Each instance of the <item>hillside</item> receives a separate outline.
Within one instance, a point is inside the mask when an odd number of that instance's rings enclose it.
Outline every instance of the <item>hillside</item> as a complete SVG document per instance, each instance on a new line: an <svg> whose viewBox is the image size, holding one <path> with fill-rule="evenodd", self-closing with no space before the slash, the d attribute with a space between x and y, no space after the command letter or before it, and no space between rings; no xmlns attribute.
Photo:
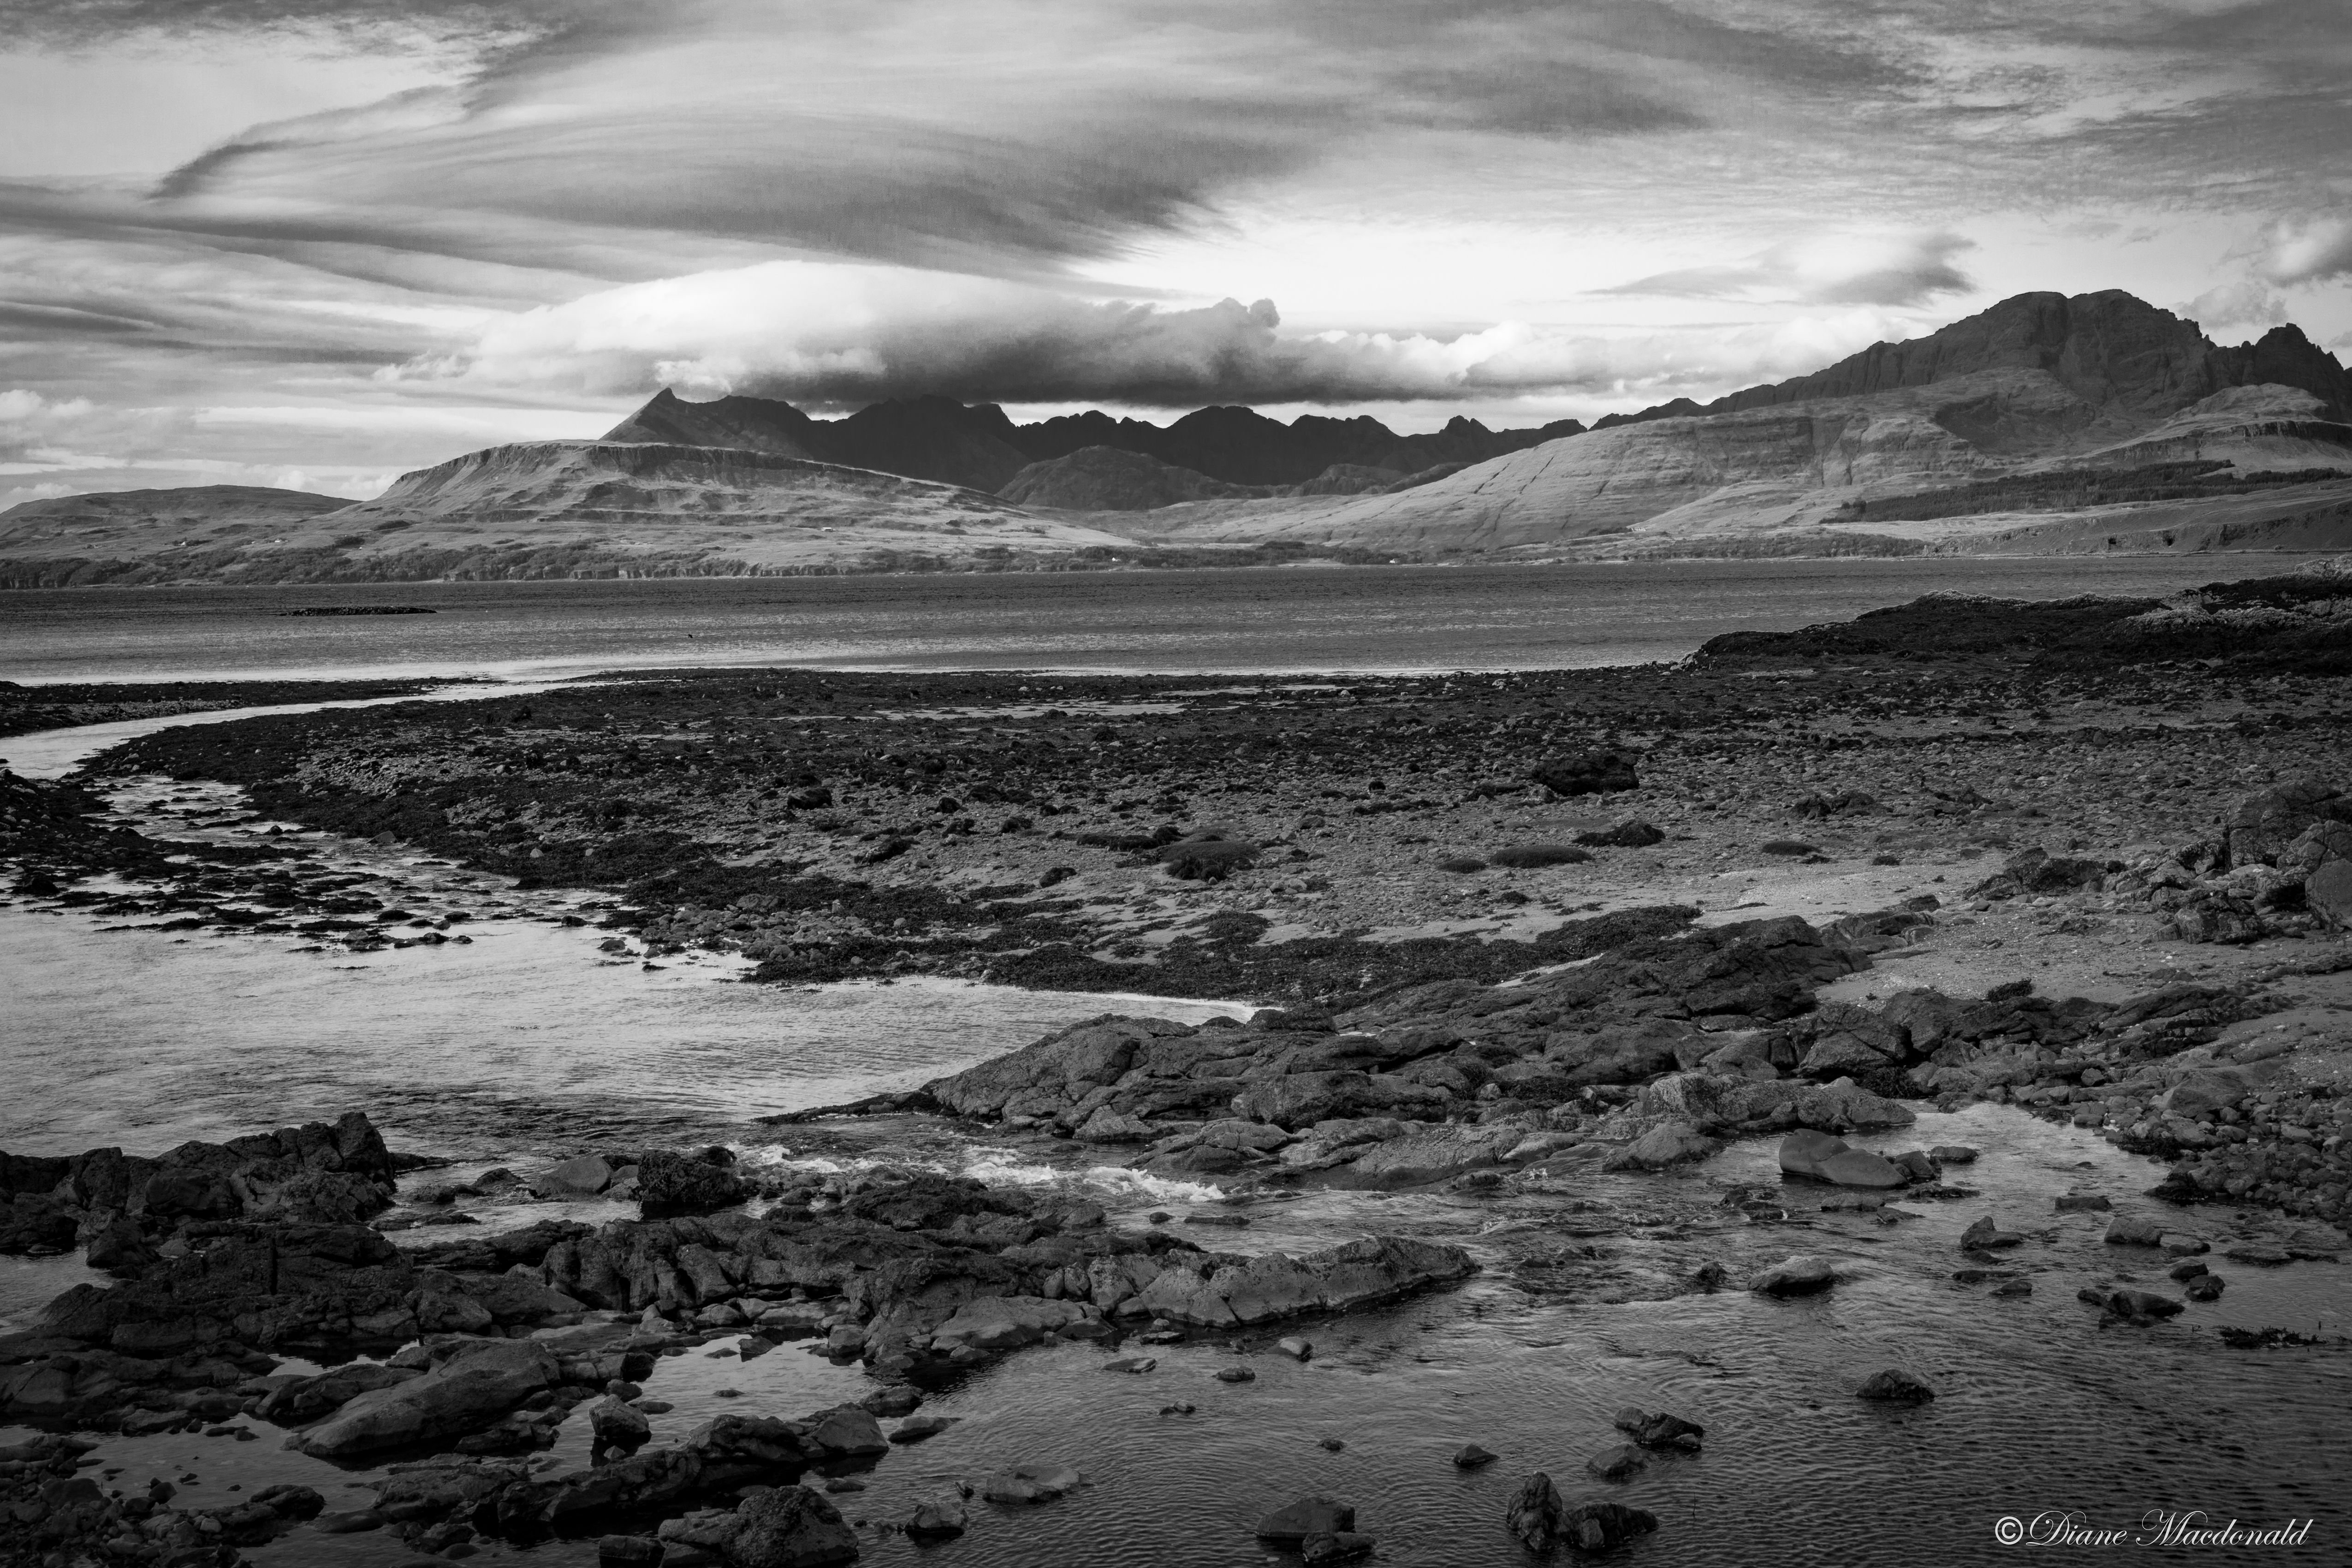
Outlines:
<svg viewBox="0 0 2352 1568"><path fill-rule="evenodd" d="M2344 504L2352 500L2352 425L2345 419L2345 369L2293 328L2275 329L2258 342L2221 349L2179 318L2113 291L2074 298L2021 295L1920 340L1875 346L1813 375L1614 422L1400 491L1342 501L1202 501L1173 506L1116 524L1163 543L1343 547L1407 555L1902 553L1933 550L2341 548L2352 542ZM2141 468L2176 458L2208 464L2198 492L2144 502L2029 508L1957 504L1889 526L1870 515L1871 500L1948 491L1973 499L1996 475ZM2233 381L2266 370L2298 378L2294 384ZM2308 482L2284 486L2268 477L2283 471Z"/></svg>
<svg viewBox="0 0 2352 1568"><path fill-rule="evenodd" d="M1130 549L1121 537L1066 521L1040 520L994 498L962 489L761 452L656 445L533 443L485 449L401 478L382 498L292 521L265 534L249 530L197 548L164 548L152 522L132 517L112 531L89 529L33 550L7 550L0 579L19 586L178 581L303 582L748 574L982 567L1064 558L1077 549Z"/></svg>
<svg viewBox="0 0 2352 1568"><path fill-rule="evenodd" d="M282 535L291 525L352 504L347 498L260 487L218 485L86 494L27 502L0 512L0 586L67 585L91 578L76 576L76 565L102 560L154 563L170 574L184 563L242 550Z"/></svg>

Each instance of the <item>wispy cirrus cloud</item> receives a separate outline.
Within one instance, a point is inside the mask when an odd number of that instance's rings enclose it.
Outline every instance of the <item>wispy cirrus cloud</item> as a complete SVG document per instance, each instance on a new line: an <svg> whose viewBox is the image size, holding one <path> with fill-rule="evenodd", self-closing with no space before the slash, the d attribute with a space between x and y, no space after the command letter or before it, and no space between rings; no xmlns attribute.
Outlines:
<svg viewBox="0 0 2352 1568"><path fill-rule="evenodd" d="M1773 246L1738 260L1656 273L1608 289L1611 293L1663 295L1693 298L1790 301L1809 305L1874 305L1916 308L1940 295L1968 292L1975 285L1956 262L1975 242L1948 231L1903 235L1825 236Z"/></svg>

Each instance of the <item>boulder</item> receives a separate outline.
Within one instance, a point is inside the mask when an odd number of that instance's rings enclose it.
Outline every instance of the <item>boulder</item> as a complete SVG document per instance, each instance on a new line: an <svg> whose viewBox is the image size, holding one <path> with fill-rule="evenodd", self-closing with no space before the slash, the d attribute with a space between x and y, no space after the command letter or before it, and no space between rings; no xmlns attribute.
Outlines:
<svg viewBox="0 0 2352 1568"><path fill-rule="evenodd" d="M1007 1504L1037 1504L1057 1499L1082 1483L1080 1472L1067 1466L1032 1463L1005 1468L990 1474L982 1485L982 1496L988 1501Z"/></svg>
<svg viewBox="0 0 2352 1568"><path fill-rule="evenodd" d="M138 1223L131 1216L117 1210L85 1230L85 1265L90 1268L134 1278L159 1258ZM0 1250L12 1250L1 1246Z"/></svg>
<svg viewBox="0 0 2352 1568"><path fill-rule="evenodd" d="M2289 781L2241 800L2229 818L2226 830L2230 863L2237 867L2277 861L2291 844L2315 825L2329 822L2352 822L2352 804L2334 786L2314 777Z"/></svg>
<svg viewBox="0 0 2352 1568"><path fill-rule="evenodd" d="M2133 1215L2116 1215L2108 1224L2104 1234L2104 1240L2110 1245L2161 1247L2165 1234L2163 1225L2155 1219Z"/></svg>
<svg viewBox="0 0 2352 1568"><path fill-rule="evenodd" d="M1498 1456L1475 1444L1468 1444L1456 1450L1452 1457L1452 1462L1455 1467L1465 1469L1481 1468L1496 1460Z"/></svg>
<svg viewBox="0 0 2352 1568"><path fill-rule="evenodd" d="M2143 1325L2150 1324L2179 1314L2184 1310L2180 1301L2137 1289L2124 1288L2105 1292L2101 1300L2108 1315Z"/></svg>
<svg viewBox="0 0 2352 1568"><path fill-rule="evenodd" d="M289 1379L263 1397L255 1414L261 1419L284 1426L303 1426L362 1394L405 1383L423 1375L423 1370L395 1367L381 1363L358 1362L312 1376Z"/></svg>
<svg viewBox="0 0 2352 1568"><path fill-rule="evenodd" d="M1351 1531L1339 1531L1306 1537L1298 1545L1302 1568L1329 1568L1333 1565L1359 1561L1372 1554L1377 1543L1373 1536Z"/></svg>
<svg viewBox="0 0 2352 1568"><path fill-rule="evenodd" d="M1793 1131L1783 1140L1779 1152L1779 1162L1783 1173L1841 1185L1887 1190L1907 1184L1908 1175L1891 1161L1869 1152L1853 1150L1842 1140L1816 1130Z"/></svg>
<svg viewBox="0 0 2352 1568"><path fill-rule="evenodd" d="M1524 1127L1448 1124L1360 1146L1348 1165L1348 1177L1352 1184L1387 1189L1421 1185L1507 1163L1526 1135Z"/></svg>
<svg viewBox="0 0 2352 1568"><path fill-rule="evenodd" d="M1621 1407L1612 1416L1612 1425L1643 1447L1672 1448L1696 1452L1702 1447L1705 1427L1668 1413L1649 1414L1635 1406Z"/></svg>
<svg viewBox="0 0 2352 1568"><path fill-rule="evenodd" d="M1850 1004L1832 1003L1820 1006L1813 1020L1814 1042L1797 1068L1801 1075L1820 1080L1832 1079L1855 1071L1873 1071L1902 1067L1913 1058L1910 1032L1906 1025L1885 1014Z"/></svg>
<svg viewBox="0 0 2352 1568"><path fill-rule="evenodd" d="M1293 1258L1278 1251L1247 1258L1213 1254L1172 1257L1157 1276L1118 1308L1122 1316L1159 1316L1202 1326L1229 1327L1265 1321L1307 1310L1341 1311L1429 1285L1467 1277L1476 1267L1467 1252L1454 1246L1378 1236Z"/></svg>
<svg viewBox="0 0 2352 1568"><path fill-rule="evenodd" d="M1507 1509L1506 1526L1528 1552L1546 1554L1562 1544L1585 1552L1611 1550L1658 1527L1654 1514L1607 1501L1589 1501L1570 1507L1563 1501L1548 1475L1538 1471L1524 1482Z"/></svg>
<svg viewBox="0 0 2352 1568"><path fill-rule="evenodd" d="M1051 1120L1065 1115L1089 1094L1117 1083L1160 1040L1186 1041L1196 1032L1188 1026L1161 1019L1102 1016L1056 1032L1020 1049L925 1085L923 1092L948 1113L983 1119L1019 1116Z"/></svg>
<svg viewBox="0 0 2352 1568"><path fill-rule="evenodd" d="M1967 1227L1960 1239L1960 1245L1965 1248L1997 1249L2019 1246L2025 1238L2022 1235L1999 1230L1990 1215L1979 1217Z"/></svg>
<svg viewBox="0 0 2352 1568"><path fill-rule="evenodd" d="M2255 1079L2242 1068L2214 1067L2189 1070L2182 1075L2159 1102L2168 1113L2191 1121L2207 1119L2221 1110L2236 1105L2255 1089Z"/></svg>
<svg viewBox="0 0 2352 1568"><path fill-rule="evenodd" d="M730 1568L820 1568L856 1561L861 1553L854 1531L824 1495L805 1486L774 1487L746 1487L742 1501L730 1510L710 1510L665 1521L660 1533L664 1542L677 1542L717 1553Z"/></svg>
<svg viewBox="0 0 2352 1568"><path fill-rule="evenodd" d="M1721 1145L1687 1121L1667 1121L1651 1129L1629 1145L1610 1154L1602 1163L1603 1171L1661 1170L1675 1164L1704 1160L1719 1151Z"/></svg>
<svg viewBox="0 0 2352 1568"><path fill-rule="evenodd" d="M594 1195L604 1191L612 1183L615 1167L601 1155L588 1153L576 1156L553 1167L534 1184L534 1191L542 1197Z"/></svg>
<svg viewBox="0 0 2352 1568"><path fill-rule="evenodd" d="M1295 1546L1310 1536L1333 1534L1354 1530L1356 1509L1324 1496L1310 1496L1297 1500L1261 1517L1255 1531L1256 1537L1279 1544Z"/></svg>
<svg viewBox="0 0 2352 1568"><path fill-rule="evenodd" d="M1088 1317L1087 1310L1077 1301L1025 1296L991 1297L969 1301L932 1332L933 1352L945 1354L965 1346L988 1351L1006 1351L1040 1341L1047 1334Z"/></svg>
<svg viewBox="0 0 2352 1568"><path fill-rule="evenodd" d="M1841 1078L1829 1083L1797 1090L1793 1100L1801 1123L1808 1128L1835 1131L1879 1131L1912 1125L1917 1118L1907 1107L1864 1089L1851 1079ZM1759 1085L1758 1089L1786 1089L1784 1085Z"/></svg>
<svg viewBox="0 0 2352 1568"><path fill-rule="evenodd" d="M1609 751L1565 753L1530 769L1529 778L1559 797L1576 797L1593 794L1632 791L1641 787L1633 759Z"/></svg>
<svg viewBox="0 0 2352 1568"><path fill-rule="evenodd" d="M341 1459L461 1436L486 1428L561 1378L557 1358L541 1343L509 1340L466 1346L425 1375L358 1395L320 1425L301 1434L297 1447L315 1458Z"/></svg>
<svg viewBox="0 0 2352 1568"><path fill-rule="evenodd" d="M1529 1552L1549 1553L1561 1540L1560 1526L1566 1509L1548 1473L1536 1472L1524 1480L1507 1507L1506 1521L1507 1530Z"/></svg>
<svg viewBox="0 0 2352 1568"><path fill-rule="evenodd" d="M596 1447L635 1450L651 1437L651 1424L645 1415L619 1398L609 1395L592 1405L588 1413L593 1440Z"/></svg>
<svg viewBox="0 0 2352 1568"><path fill-rule="evenodd" d="M1587 1461L1586 1470L1597 1479L1612 1482L1625 1482L1647 1468L1647 1460L1639 1449L1632 1445L1622 1445L1597 1454Z"/></svg>
<svg viewBox="0 0 2352 1568"><path fill-rule="evenodd" d="M1775 1297L1790 1297L1813 1294L1827 1290L1836 1283L1836 1274L1828 1260L1816 1256L1801 1255L1792 1257L1762 1271L1752 1279L1749 1288L1752 1292Z"/></svg>
<svg viewBox="0 0 2352 1568"><path fill-rule="evenodd" d="M968 1510L961 1497L951 1491L928 1498L917 1503L903 1525L906 1534L916 1539L945 1539L962 1534L968 1527Z"/></svg>
<svg viewBox="0 0 2352 1568"><path fill-rule="evenodd" d="M1936 1397L1932 1389L1911 1374L1899 1369L1888 1368L1874 1373L1863 1384L1857 1392L1857 1396L1865 1400L1916 1404L1932 1400Z"/></svg>
<svg viewBox="0 0 2352 1568"><path fill-rule="evenodd" d="M710 1214L742 1202L752 1190L731 1168L698 1156L656 1150L642 1156L638 1165L637 1190L643 1214L647 1218Z"/></svg>
<svg viewBox="0 0 2352 1568"><path fill-rule="evenodd" d="M1574 837L1575 844L1591 847L1647 847L1664 841L1666 833L1654 825L1639 819L1625 819L1605 830L1580 832Z"/></svg>

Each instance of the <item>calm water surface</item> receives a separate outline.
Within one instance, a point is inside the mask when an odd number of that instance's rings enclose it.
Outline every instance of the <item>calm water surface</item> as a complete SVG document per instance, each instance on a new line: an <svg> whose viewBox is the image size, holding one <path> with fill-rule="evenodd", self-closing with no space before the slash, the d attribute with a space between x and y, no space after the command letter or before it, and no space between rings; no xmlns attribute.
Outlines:
<svg viewBox="0 0 2352 1568"><path fill-rule="evenodd" d="M1940 591L2046 599L2086 593L2158 595L2190 585L2286 570L2293 557L2218 557L1652 563L1601 566L1225 570L1118 574L16 591L0 595L0 678L23 682L317 676L550 676L604 668L782 663L866 668L1278 672L1563 668L1677 658L1725 631L1793 628ZM435 616L286 617L292 606L430 605Z"/></svg>

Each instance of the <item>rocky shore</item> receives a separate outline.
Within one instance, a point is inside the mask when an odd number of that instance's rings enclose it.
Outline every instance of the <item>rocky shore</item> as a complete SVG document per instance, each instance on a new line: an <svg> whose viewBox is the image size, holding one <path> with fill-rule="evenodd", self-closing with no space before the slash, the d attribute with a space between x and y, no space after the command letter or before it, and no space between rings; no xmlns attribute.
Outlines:
<svg viewBox="0 0 2352 1568"><path fill-rule="evenodd" d="M325 700L346 700L415 694L449 682L412 679L341 680L311 679L259 679L242 681L178 682L161 688L141 689L116 685L60 683L29 686L0 680L0 736L159 716ZM290 614L320 614L347 612L302 611Z"/></svg>
<svg viewBox="0 0 2352 1568"><path fill-rule="evenodd" d="M1950 1281L1991 1301L2032 1296L2019 1248L2060 1226L2097 1227L2097 1267L2063 1269L2087 1332L2135 1332L2224 1300L2234 1275L2340 1258L2352 1247L2352 577L2313 571L2158 603L1925 601L1833 627L1719 640L1678 668L1324 681L723 672L608 682L509 700L252 720L146 736L58 785L0 778L0 846L18 903L179 930L256 931L350 950L461 940L464 910L409 906L311 865L320 831L407 846L536 890L594 893L610 953L652 965L689 946L741 953L760 984L940 974L1066 990L1249 999L1255 1017L1179 1025L1130 1006L908 1091L771 1118L766 1134L855 1146L863 1128L919 1121L1221 1198L1128 1216L1061 1192L877 1163L749 1162L734 1150L584 1147L547 1166L436 1182L434 1152L395 1153L364 1116L161 1153L0 1157L0 1252L81 1257L116 1279L67 1290L35 1329L0 1341L0 1417L42 1430L0 1460L26 1562L221 1563L294 1530L392 1531L420 1553L596 1537L607 1563L849 1562L885 1531L936 1539L967 1528L970 1501L1047 1502L1085 1480L1052 1456L937 1489L891 1519L846 1520L824 1489L944 1430L916 1407L1024 1347L1100 1346L1109 1371L1149 1370L1155 1347L1226 1341L1241 1356L1311 1357L1313 1326L1500 1269L1528 1292L1666 1300L1741 1289L1776 1302L1850 1289L1849 1267L1779 1230L1914 1227L1936 1211L1969 1215ZM298 1487L204 1510L163 1487L110 1492L79 1473L88 1436L211 1430L281 1426L302 1455L377 1467L359 1509ZM2070 1186L2043 1215L1986 1212L1969 1147L1906 1131L1993 1104L2161 1163L2142 1190ZM1577 1498L1528 1473L1492 1527L1531 1550L1601 1551L1678 1524L1604 1493L1705 1436L1680 1414L1630 1409ZM645 1383L666 1357L760 1357L788 1340L866 1372L871 1393L825 1409L728 1415L656 1442ZM1422 1195L1483 1217L1475 1250L1408 1223L1316 1248L1247 1244L1331 1194ZM1261 1521L1283 1562L1342 1562L1376 1549L1347 1500L1316 1496ZM164 838L123 792L160 774L236 832ZM1590 1241L1664 1230L1692 1239L1672 1268L1612 1278ZM1694 1192L1692 1169L1760 1140L1778 1178ZM1900 1365L1856 1377L1864 1401L1918 1408L1937 1389ZM1651 1182L1671 1222L1593 1203L1601 1183ZM635 1205L593 1223L535 1205ZM2326 1340L2279 1323L2249 1344ZM581 1462L541 1462L583 1431Z"/></svg>

